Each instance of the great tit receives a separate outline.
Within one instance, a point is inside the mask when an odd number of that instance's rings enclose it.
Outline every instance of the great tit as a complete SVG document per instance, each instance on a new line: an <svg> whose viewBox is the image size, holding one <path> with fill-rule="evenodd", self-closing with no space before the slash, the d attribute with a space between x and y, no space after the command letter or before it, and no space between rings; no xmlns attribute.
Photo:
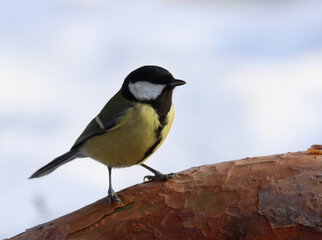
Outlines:
<svg viewBox="0 0 322 240"><path fill-rule="evenodd" d="M58 157L34 173L30 178L42 177L50 173L60 166L74 159L79 158L89 157L98 161L107 166L109 174L109 181L108 198L110 203L115 202L121 202L112 187L111 174L112 168L128 167L134 165L139 165L147 169L152 172L155 176L145 176L149 180L165 180L174 176L171 174L163 174L156 170L142 163L155 152L164 141L170 129L174 116L174 111L172 103L172 95L173 91L176 86L184 85L186 82L181 80L175 79L170 72L163 68L156 66L143 66L130 73L125 79L121 88L107 103L96 117L90 122L82 133L68 152Z"/></svg>

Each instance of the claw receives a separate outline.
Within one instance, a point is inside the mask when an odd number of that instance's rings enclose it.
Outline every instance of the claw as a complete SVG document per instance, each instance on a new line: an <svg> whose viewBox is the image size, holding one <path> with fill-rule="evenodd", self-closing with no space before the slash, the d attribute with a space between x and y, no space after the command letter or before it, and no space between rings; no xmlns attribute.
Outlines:
<svg viewBox="0 0 322 240"><path fill-rule="evenodd" d="M108 196L108 202L110 206L113 202L115 202L123 205L122 201L115 195L116 196Z"/></svg>
<svg viewBox="0 0 322 240"><path fill-rule="evenodd" d="M148 182L149 181L150 181L153 176L149 175L145 176L144 175L143 182L146 182L146 178Z"/></svg>
<svg viewBox="0 0 322 240"><path fill-rule="evenodd" d="M108 202L110 206L113 202L116 202L123 205L122 201L120 199L113 190L111 190L113 191L109 190L108 195Z"/></svg>
<svg viewBox="0 0 322 240"><path fill-rule="evenodd" d="M155 176L149 175L145 176L143 180L145 183L146 178L148 181L155 180L160 181L164 181L170 178L172 178L176 176L177 175L173 173L167 174L158 173L158 174L153 175Z"/></svg>

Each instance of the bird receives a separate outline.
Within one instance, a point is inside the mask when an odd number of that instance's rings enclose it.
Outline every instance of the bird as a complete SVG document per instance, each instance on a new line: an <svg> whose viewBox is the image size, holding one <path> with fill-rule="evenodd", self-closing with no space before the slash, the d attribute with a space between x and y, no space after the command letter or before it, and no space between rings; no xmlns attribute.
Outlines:
<svg viewBox="0 0 322 240"><path fill-rule="evenodd" d="M135 165L140 165L155 174L146 176L143 179L163 181L174 177L174 173L164 174L148 166L144 163L160 146L167 136L173 121L174 115L174 108L172 102L173 91L175 87L186 84L184 80L175 79L169 71L161 67L152 65L145 65L129 73L124 80L121 88L106 104L96 117L89 123L85 129L77 139L69 151L51 161L31 175L29 179L41 177L50 173L62 165L71 161L77 158L89 157L107 166L109 178L108 196L108 200L110 204L114 202L123 203L112 188L112 169L117 168L129 167Z"/></svg>

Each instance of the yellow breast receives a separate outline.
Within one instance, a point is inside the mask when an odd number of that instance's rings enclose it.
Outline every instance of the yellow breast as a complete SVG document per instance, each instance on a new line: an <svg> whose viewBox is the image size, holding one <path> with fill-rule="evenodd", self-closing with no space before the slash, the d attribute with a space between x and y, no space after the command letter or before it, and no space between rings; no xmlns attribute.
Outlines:
<svg viewBox="0 0 322 240"><path fill-rule="evenodd" d="M126 114L120 119L118 124L111 130L105 133L91 138L86 141L84 145L84 148L88 156L110 167L126 167L141 163L147 159L151 154L145 158L146 151L154 145L157 140L157 131L160 125L158 115L150 105L138 103L134 107L130 108ZM174 116L173 105L171 108L167 116L166 123L161 132L161 140L159 144L153 148L152 154L162 144L170 129Z"/></svg>

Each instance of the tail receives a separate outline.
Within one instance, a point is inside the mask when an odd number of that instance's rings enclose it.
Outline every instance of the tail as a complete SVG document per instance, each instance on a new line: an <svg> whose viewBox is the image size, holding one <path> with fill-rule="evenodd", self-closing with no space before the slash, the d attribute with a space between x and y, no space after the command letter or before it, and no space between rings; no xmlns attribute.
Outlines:
<svg viewBox="0 0 322 240"><path fill-rule="evenodd" d="M57 168L62 165L78 157L79 152L78 148L74 148L76 149L72 149L68 152L56 158L52 161L43 167L41 168L30 176L29 179L33 178L40 177L44 176L52 172Z"/></svg>

